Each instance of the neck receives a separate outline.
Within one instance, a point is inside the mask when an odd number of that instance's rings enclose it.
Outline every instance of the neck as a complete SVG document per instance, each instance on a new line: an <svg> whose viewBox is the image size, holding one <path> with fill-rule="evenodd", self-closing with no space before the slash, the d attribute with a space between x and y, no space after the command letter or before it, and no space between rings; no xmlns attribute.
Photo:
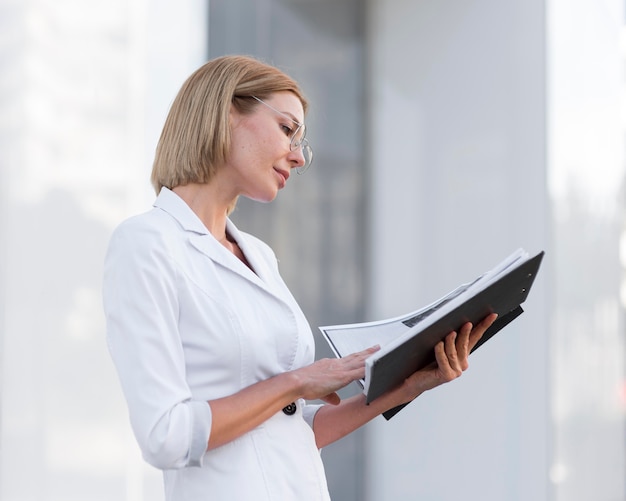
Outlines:
<svg viewBox="0 0 626 501"><path fill-rule="evenodd" d="M234 201L232 198L226 198L220 194L214 185L208 184L190 184L176 187L172 190L182 198L202 222L210 233L219 241L223 243L227 241L226 228L226 221L229 209Z"/></svg>

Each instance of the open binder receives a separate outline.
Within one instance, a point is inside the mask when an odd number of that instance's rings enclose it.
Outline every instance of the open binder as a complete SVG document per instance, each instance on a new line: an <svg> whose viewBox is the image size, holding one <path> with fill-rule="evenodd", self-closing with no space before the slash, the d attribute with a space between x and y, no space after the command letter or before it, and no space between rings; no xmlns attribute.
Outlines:
<svg viewBox="0 0 626 501"><path fill-rule="evenodd" d="M463 284L430 305L402 316L380 321L319 327L336 356L342 357L378 344L382 348L367 359L365 378L361 383L368 403L399 384L410 375L434 361L434 346L449 333L457 330L466 322L478 323L488 315L495 312L499 315L472 351L477 349L523 312L521 305L527 298L539 269L544 253L543 251L531 257L521 248L494 267L470 283ZM407 404L403 404L384 413L384 418L389 419Z"/></svg>

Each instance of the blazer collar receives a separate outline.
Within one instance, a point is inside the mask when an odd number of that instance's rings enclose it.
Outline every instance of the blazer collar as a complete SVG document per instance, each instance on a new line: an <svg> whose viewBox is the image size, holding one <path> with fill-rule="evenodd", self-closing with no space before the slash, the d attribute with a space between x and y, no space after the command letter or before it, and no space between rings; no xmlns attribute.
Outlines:
<svg viewBox="0 0 626 501"><path fill-rule="evenodd" d="M167 188L163 186L154 204L155 208L165 211L179 223L183 230L190 232L190 243L198 250L216 263L228 269L274 295L271 286L273 282L273 273L255 246L251 245L249 241L236 227L230 219L226 219L226 229L228 233L237 243L254 271L253 271L223 246L208 230L199 218L181 197Z"/></svg>
<svg viewBox="0 0 626 501"><path fill-rule="evenodd" d="M163 210L175 219L181 226L184 230L193 232L202 235L210 235L210 233L203 223L187 204L186 202L170 189L163 187L154 203L154 207Z"/></svg>

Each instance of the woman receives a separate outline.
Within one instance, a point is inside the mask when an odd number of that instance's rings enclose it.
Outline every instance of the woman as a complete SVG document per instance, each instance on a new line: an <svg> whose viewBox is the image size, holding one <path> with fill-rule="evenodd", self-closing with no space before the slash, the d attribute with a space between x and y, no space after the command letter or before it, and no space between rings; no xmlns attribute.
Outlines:
<svg viewBox="0 0 626 501"><path fill-rule="evenodd" d="M251 235L239 231L228 217L240 195L262 202L272 201L295 169L306 169L313 158L303 123L308 104L297 84L280 70L249 57L229 56L210 61L189 77L173 103L157 148L151 179L158 195L153 210L125 221L113 233L105 262L104 299L109 347L127 400L133 429L146 461L164 471L166 499L179 501L220 500L328 500L329 496L319 451L382 413L460 375L467 367L468 353L496 316L490 316L474 328L468 323L436 347L436 364L411 376L402 385L366 406L362 395L341 401L335 391L364 376L364 361L377 347L340 359L314 360L313 334L303 314L280 277L275 256L269 247ZM321 400L331 405L308 405L308 400Z"/></svg>

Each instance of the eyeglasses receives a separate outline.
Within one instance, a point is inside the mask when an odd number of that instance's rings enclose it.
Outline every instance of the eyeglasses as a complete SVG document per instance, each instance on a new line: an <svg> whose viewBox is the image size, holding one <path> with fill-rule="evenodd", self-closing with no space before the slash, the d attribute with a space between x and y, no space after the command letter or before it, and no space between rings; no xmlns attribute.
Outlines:
<svg viewBox="0 0 626 501"><path fill-rule="evenodd" d="M290 150L295 151L299 148L301 148L304 160L304 165L294 168L298 174L304 174L311 164L313 160L313 152L306 137L306 127L304 123L299 123L288 115L276 109L259 98L255 96L250 96L270 109L293 122L297 126L294 131L290 133Z"/></svg>

